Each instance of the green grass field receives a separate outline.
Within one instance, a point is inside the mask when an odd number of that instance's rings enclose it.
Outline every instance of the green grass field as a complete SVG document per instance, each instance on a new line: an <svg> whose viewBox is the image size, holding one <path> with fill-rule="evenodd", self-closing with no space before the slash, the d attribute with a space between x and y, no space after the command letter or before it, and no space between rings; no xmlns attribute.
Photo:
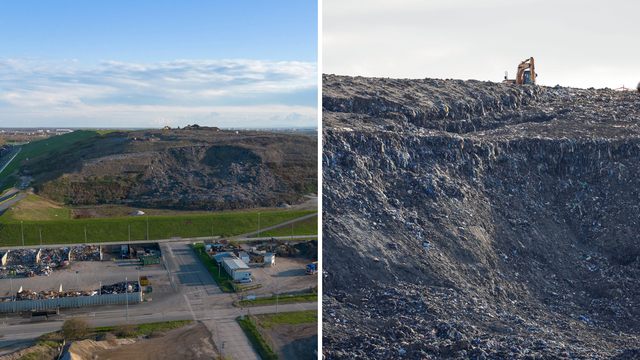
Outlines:
<svg viewBox="0 0 640 360"><path fill-rule="evenodd" d="M3 179L10 174L19 168L23 160L35 158L52 151L61 149L79 141L85 140L97 135L102 135L112 131L110 130L99 131L93 130L79 130L71 133L51 137L46 139L38 140L22 146L22 150L20 152L6 168L0 174L0 179Z"/></svg>
<svg viewBox="0 0 640 360"><path fill-rule="evenodd" d="M136 217L132 216L123 218L83 219L47 221L23 221L25 245L40 245L39 228L41 228L43 244L58 244L85 243L84 230L86 226L87 242L100 242L123 241L128 240L128 226L130 225L131 240L145 240L147 235L147 216ZM226 214L167 216L156 216L148 217L150 240L178 238L206 237L213 234L225 237L251 232L257 230L258 224L258 213L228 213ZM0 246L15 246L22 245L21 228L21 222L0 217ZM308 211L260 212L261 227L268 227L309 214L316 212L314 209Z"/></svg>
<svg viewBox="0 0 640 360"><path fill-rule="evenodd" d="M318 297L317 293L311 293L307 294L280 295L277 300L278 304L292 303L299 302L308 302L317 301ZM276 305L276 296L268 298L262 298L250 300L242 300L234 304L234 306L251 306Z"/></svg>
<svg viewBox="0 0 640 360"><path fill-rule="evenodd" d="M318 233L318 216L314 216L314 217L295 222L292 224L282 226L268 231L260 232L260 237L290 236L292 235L292 229L294 236L299 235L314 235ZM258 236L257 234L252 236L253 238Z"/></svg>
<svg viewBox="0 0 640 360"><path fill-rule="evenodd" d="M294 325L306 323L318 323L318 310L307 310L309 311L282 312L277 314L273 313L256 315L260 321L260 325L264 328L270 328L279 324L283 324Z"/></svg>
<svg viewBox="0 0 640 360"><path fill-rule="evenodd" d="M4 214L0 218L0 222L7 222L25 220L67 220L71 219L71 209L50 205L52 204L33 195L28 195L27 197L21 200L10 208L6 210Z"/></svg>

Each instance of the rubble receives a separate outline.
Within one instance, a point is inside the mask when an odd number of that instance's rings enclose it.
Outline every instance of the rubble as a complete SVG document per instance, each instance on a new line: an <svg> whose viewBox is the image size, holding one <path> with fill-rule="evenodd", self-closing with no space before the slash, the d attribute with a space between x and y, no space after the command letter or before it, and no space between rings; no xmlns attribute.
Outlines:
<svg viewBox="0 0 640 360"><path fill-rule="evenodd" d="M471 358L610 358L638 348L640 281L640 243L635 240L640 229L636 202L640 192L640 129L638 125L640 98L636 92L535 86L517 86L486 82L431 79L412 80L356 78L327 75L323 77L323 310L323 353L327 359L354 358Z"/></svg>
<svg viewBox="0 0 640 360"><path fill-rule="evenodd" d="M99 290L77 291L64 291L60 292L56 291L43 291L37 292L26 289L16 293L16 301L49 299L71 297L90 296L110 294L123 294L127 292L132 293L139 292L140 290L137 281L128 281L126 284L125 282L109 285L103 285Z"/></svg>
<svg viewBox="0 0 640 360"><path fill-rule="evenodd" d="M38 249L17 249L9 251L7 258L7 265L15 265L19 264L26 265L34 264L35 262L38 251Z"/></svg>
<svg viewBox="0 0 640 360"><path fill-rule="evenodd" d="M97 245L82 245L80 246L75 246L71 248L70 257L71 261L100 261L100 247Z"/></svg>

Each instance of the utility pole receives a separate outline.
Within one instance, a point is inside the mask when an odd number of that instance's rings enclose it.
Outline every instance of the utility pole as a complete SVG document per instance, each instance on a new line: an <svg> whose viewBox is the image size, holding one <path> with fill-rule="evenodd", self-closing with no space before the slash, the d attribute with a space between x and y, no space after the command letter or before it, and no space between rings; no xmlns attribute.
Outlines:
<svg viewBox="0 0 640 360"><path fill-rule="evenodd" d="M86 230L86 226L84 226L84 230L85 242L85 246L87 243L87 239Z"/></svg>
<svg viewBox="0 0 640 360"><path fill-rule="evenodd" d="M279 268L277 268L277 283L276 300L276 314L278 314L278 291L279 275Z"/></svg>
<svg viewBox="0 0 640 360"><path fill-rule="evenodd" d="M149 241L149 218L147 215L147 241Z"/></svg>
<svg viewBox="0 0 640 360"><path fill-rule="evenodd" d="M130 224L128 224L128 235L129 247L130 245L131 240L130 235Z"/></svg>
<svg viewBox="0 0 640 360"><path fill-rule="evenodd" d="M292 229L291 236L291 240L293 240L293 236L294 232L293 228L294 226L292 222L291 226L292 224L291 231Z"/></svg>
<svg viewBox="0 0 640 360"><path fill-rule="evenodd" d="M22 246L24 249L24 236L23 225L23 221L21 221L21 226L22 242Z"/></svg>
<svg viewBox="0 0 640 360"><path fill-rule="evenodd" d="M125 284L126 302L126 310L127 324L129 324L128 306L128 280L126 276L125 279Z"/></svg>
<svg viewBox="0 0 640 360"><path fill-rule="evenodd" d="M40 244L42 247L42 238L41 231L41 227L37 228L39 229L40 239Z"/></svg>
<svg viewBox="0 0 640 360"><path fill-rule="evenodd" d="M260 236L260 213L258 213L258 239Z"/></svg>

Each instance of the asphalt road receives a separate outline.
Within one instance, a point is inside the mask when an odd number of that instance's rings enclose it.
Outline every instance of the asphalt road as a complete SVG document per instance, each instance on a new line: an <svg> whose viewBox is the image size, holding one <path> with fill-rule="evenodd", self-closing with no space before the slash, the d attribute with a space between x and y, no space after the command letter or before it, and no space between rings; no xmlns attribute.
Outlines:
<svg viewBox="0 0 640 360"><path fill-rule="evenodd" d="M17 202L28 196L25 193L19 194L14 198L12 198L17 192L18 194L18 190L14 188L8 191L1 197L0 198L0 215L11 206Z"/></svg>

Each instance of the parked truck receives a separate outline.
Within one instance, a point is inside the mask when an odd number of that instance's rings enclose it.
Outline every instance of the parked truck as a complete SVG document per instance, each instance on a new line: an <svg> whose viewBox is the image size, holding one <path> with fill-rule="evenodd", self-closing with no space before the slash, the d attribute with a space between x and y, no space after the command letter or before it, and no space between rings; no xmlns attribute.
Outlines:
<svg viewBox="0 0 640 360"><path fill-rule="evenodd" d="M306 266L306 274L311 275L315 274L319 269L318 267L318 263L317 261L311 263Z"/></svg>

